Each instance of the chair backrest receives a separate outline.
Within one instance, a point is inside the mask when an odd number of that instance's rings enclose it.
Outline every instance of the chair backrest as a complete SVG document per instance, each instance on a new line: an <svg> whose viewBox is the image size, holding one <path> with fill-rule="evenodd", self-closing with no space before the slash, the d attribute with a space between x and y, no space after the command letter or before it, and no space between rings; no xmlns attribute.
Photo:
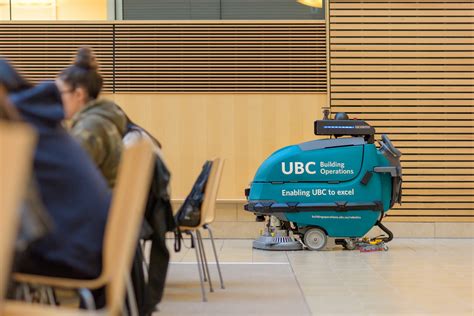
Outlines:
<svg viewBox="0 0 474 316"><path fill-rule="evenodd" d="M126 283L126 277L130 272L132 262L138 242L139 231L143 220L149 189L154 159L152 147L148 142L142 140L124 150L122 154L116 185L114 191L104 239L103 275L108 278L107 290L107 311L109 315L119 315L124 302Z"/></svg>
<svg viewBox="0 0 474 316"><path fill-rule="evenodd" d="M218 158L213 160L211 171L206 186L205 194L202 206L202 211L201 226L205 224L209 224L213 222L215 218L215 209L217 197L223 170L224 164L224 159Z"/></svg>
<svg viewBox="0 0 474 316"><path fill-rule="evenodd" d="M0 305L4 298L6 285L9 275L11 260L14 248L14 244L17 233L21 201L25 193L27 184L31 171L35 140L36 139L34 131L25 124L0 122Z"/></svg>

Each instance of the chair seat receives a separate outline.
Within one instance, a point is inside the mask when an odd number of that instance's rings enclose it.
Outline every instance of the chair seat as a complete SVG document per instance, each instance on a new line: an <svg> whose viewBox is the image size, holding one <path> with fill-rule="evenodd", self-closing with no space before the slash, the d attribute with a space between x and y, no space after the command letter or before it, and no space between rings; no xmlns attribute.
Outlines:
<svg viewBox="0 0 474 316"><path fill-rule="evenodd" d="M44 305L34 304L29 304L24 302L14 301L6 301L3 305L3 310L1 315L6 316L24 316L28 315L41 316L96 316L103 316L107 314L103 311L91 311L79 310L70 308L62 307L53 307Z"/></svg>

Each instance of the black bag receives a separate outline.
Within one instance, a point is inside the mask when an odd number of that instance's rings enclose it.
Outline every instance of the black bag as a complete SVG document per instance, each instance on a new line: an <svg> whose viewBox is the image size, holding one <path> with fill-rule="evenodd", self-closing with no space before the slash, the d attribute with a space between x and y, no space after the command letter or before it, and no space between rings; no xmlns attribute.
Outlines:
<svg viewBox="0 0 474 316"><path fill-rule="evenodd" d="M171 175L165 163L161 158L160 145L157 140L140 127L130 123L128 129L129 136L138 138L149 137L156 146L155 164L146 206L145 215L145 221L143 222L140 239L144 240L148 240L152 242L151 246L149 263L147 272L148 280L146 280L143 271L144 254L142 253L140 245L138 245L132 268L132 281L136 299L136 304L138 308L140 316L147 316L152 314L157 304L160 303L163 296L170 255L166 245L166 232L174 231L176 227L175 221L172 210L171 201L168 189Z"/></svg>
<svg viewBox="0 0 474 316"><path fill-rule="evenodd" d="M192 188L191 192L186 198L183 204L176 214L176 221L179 226L184 226L195 227L199 225L201 218L201 207L204 197L206 184L209 176L212 165L212 161L206 161L202 168L202 170Z"/></svg>
<svg viewBox="0 0 474 316"><path fill-rule="evenodd" d="M163 296L170 255L169 251L166 244L166 232L175 231L176 224L174 219L168 191L168 187L170 179L170 174L162 160L157 157L155 167L155 171L150 192L150 197L147 204L147 210L145 214L146 219L153 229L152 237L147 239L152 240L148 273L148 282L147 286L145 304L140 315L151 315L156 305L161 302Z"/></svg>

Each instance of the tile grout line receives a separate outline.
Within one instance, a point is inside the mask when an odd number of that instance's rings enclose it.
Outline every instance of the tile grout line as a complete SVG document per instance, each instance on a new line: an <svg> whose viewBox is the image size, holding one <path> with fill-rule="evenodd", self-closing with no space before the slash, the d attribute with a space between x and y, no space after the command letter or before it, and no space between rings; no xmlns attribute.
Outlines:
<svg viewBox="0 0 474 316"><path fill-rule="evenodd" d="M250 261L252 262L244 261L222 261L224 262L219 262L220 265L290 265L290 263L286 262L266 262ZM169 264L179 264L183 265L190 264L196 264L196 261L170 261ZM210 265L214 264L212 265L218 264L214 261L208 261L209 266Z"/></svg>
<svg viewBox="0 0 474 316"><path fill-rule="evenodd" d="M183 262L183 261L188 254L191 248L186 247L185 245L184 238L181 242L181 249L186 249L185 253L183 253L183 255L181 257L178 262Z"/></svg>
<svg viewBox="0 0 474 316"><path fill-rule="evenodd" d="M296 283L299 289L304 301L306 308L307 309L309 313L308 315L313 315L313 313L310 307L306 298L306 296L301 286L294 270L292 264L288 255L288 252L285 251L285 255L287 258L289 266L294 277Z"/></svg>
<svg viewBox="0 0 474 316"><path fill-rule="evenodd" d="M219 249L219 255L223 250L225 242L225 240L222 240L222 241L221 245Z"/></svg>

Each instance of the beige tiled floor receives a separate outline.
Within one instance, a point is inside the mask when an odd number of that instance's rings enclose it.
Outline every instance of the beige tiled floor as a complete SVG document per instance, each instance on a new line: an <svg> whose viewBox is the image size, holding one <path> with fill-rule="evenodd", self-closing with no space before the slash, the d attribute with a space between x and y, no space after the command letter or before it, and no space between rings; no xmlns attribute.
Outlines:
<svg viewBox="0 0 474 316"><path fill-rule="evenodd" d="M185 248L179 253L173 255L164 298L157 315L283 315L474 315L474 239L396 239L389 244L390 248L388 252L361 253L357 251L345 251L336 248L332 251L314 252L307 251L287 252L268 252L251 249L252 240L217 240L217 246L227 287L224 291L219 289L215 265L210 265L216 292L208 294L209 303L200 302L200 291L194 250ZM208 256L212 256L209 240L204 240Z"/></svg>

